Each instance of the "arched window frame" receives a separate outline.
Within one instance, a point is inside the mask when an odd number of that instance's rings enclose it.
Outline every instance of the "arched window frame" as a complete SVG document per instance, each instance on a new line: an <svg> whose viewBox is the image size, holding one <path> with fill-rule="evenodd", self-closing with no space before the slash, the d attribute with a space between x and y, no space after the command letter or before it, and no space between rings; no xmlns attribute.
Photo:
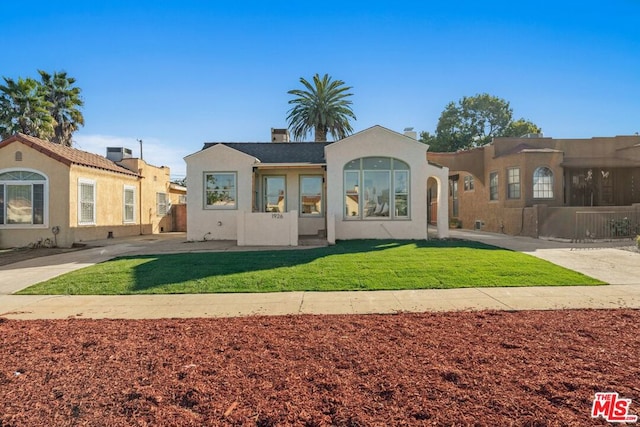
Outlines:
<svg viewBox="0 0 640 427"><path fill-rule="evenodd" d="M355 158L343 165L343 217L347 220L410 220L410 203L411 199L410 188L411 173L409 163L396 158L380 156Z"/></svg>
<svg viewBox="0 0 640 427"><path fill-rule="evenodd" d="M554 174L550 167L545 166L541 166L536 168L533 174L532 191L533 199L544 200L554 199Z"/></svg>
<svg viewBox="0 0 640 427"><path fill-rule="evenodd" d="M49 180L46 174L38 170L25 168L0 169L0 229L27 228L47 228L49 212ZM18 197L23 199L22 206L14 202ZM30 202L26 207L24 201Z"/></svg>

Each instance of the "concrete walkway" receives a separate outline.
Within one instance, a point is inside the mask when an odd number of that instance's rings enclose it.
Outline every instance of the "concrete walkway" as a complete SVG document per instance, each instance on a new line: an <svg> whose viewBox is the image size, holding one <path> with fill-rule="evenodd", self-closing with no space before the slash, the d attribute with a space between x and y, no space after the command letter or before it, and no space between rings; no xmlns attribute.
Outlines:
<svg viewBox="0 0 640 427"><path fill-rule="evenodd" d="M615 246L632 246L631 242L580 245L496 234L454 230L451 237L479 241L533 255L610 283L606 286L499 288L473 288L469 289L356 292L301 292L249 294L147 295L123 296L23 296L10 294L21 289L64 273L123 255L186 252L260 250L265 248L239 248L232 242L215 241L186 243L184 234L157 235L92 242L89 249L34 259L0 267L0 317L19 319L90 318L149 318L216 317L255 315L314 314L352 314L492 309L508 310L583 308L640 308L640 253L619 249ZM305 250L302 248L279 248L285 250Z"/></svg>

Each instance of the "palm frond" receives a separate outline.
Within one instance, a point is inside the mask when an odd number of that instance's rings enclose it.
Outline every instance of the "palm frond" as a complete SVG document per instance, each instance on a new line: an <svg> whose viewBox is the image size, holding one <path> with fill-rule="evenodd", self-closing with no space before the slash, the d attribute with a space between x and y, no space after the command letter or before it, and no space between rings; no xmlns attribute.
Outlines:
<svg viewBox="0 0 640 427"><path fill-rule="evenodd" d="M326 141L327 132L335 138L343 138L353 132L349 119L357 120L351 108L352 102L347 98L354 95L348 91L353 88L344 85L346 84L341 80L334 80L327 74L321 77L316 73L312 79L312 83L301 77L300 82L306 89L295 89L287 92L295 97L287 102L293 107L288 111L287 120L294 140L303 140L313 129L316 141Z"/></svg>

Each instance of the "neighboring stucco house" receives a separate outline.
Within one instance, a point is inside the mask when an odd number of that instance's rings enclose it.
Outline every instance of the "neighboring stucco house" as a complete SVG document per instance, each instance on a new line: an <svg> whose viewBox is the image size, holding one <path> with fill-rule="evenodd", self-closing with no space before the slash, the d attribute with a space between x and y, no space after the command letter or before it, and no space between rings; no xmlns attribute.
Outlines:
<svg viewBox="0 0 640 427"><path fill-rule="evenodd" d="M427 162L428 146L408 137L379 126L375 126L333 143L291 143L272 129L272 143L206 143L203 149L186 157L189 192L187 203L188 240L237 240L239 245L297 245L300 236L318 236L333 244L338 239L382 238L405 239L427 239L427 182L430 178L439 186L447 185L448 169ZM439 216L447 218L446 190L442 196ZM438 237L448 237L447 221L437 225Z"/></svg>
<svg viewBox="0 0 640 427"><path fill-rule="evenodd" d="M140 159L130 157L130 150L119 148L109 148L105 157L17 133L0 143L0 248L21 247L48 238L61 247L68 247L75 243L103 238L156 233L171 230L170 210L171 206L169 168L152 166Z"/></svg>
<svg viewBox="0 0 640 427"><path fill-rule="evenodd" d="M623 136L582 139L556 139L534 134L519 138L505 137L495 138L492 143L485 146L453 153L430 153L430 160L449 168L449 214L451 222L464 228L538 237L555 237L579 240L594 238L625 237L640 231L640 136Z"/></svg>

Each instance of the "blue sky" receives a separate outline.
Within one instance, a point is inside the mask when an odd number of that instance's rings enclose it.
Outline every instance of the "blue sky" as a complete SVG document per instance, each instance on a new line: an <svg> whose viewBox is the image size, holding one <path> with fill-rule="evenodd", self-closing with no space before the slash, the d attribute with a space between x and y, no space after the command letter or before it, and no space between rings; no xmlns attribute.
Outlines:
<svg viewBox="0 0 640 427"><path fill-rule="evenodd" d="M138 138L144 140L144 159L153 164L170 166L175 178L185 176L183 157L202 148L204 141L269 141L271 127L285 127L290 89L300 88L299 79L326 73L353 86L354 129L358 131L378 124L400 132L406 127L433 132L446 103L484 92L510 101L515 118L523 117L539 125L547 137L570 138L632 134L640 130L640 1L529 2L461 1L456 2L322 1L153 1L55 2L38 0L27 2L3 1L0 15L2 56L0 75L8 77L36 77L38 68L51 72L61 70L76 78L84 99L85 126L75 135L76 147L104 155L107 146L127 146L139 154Z"/></svg>

